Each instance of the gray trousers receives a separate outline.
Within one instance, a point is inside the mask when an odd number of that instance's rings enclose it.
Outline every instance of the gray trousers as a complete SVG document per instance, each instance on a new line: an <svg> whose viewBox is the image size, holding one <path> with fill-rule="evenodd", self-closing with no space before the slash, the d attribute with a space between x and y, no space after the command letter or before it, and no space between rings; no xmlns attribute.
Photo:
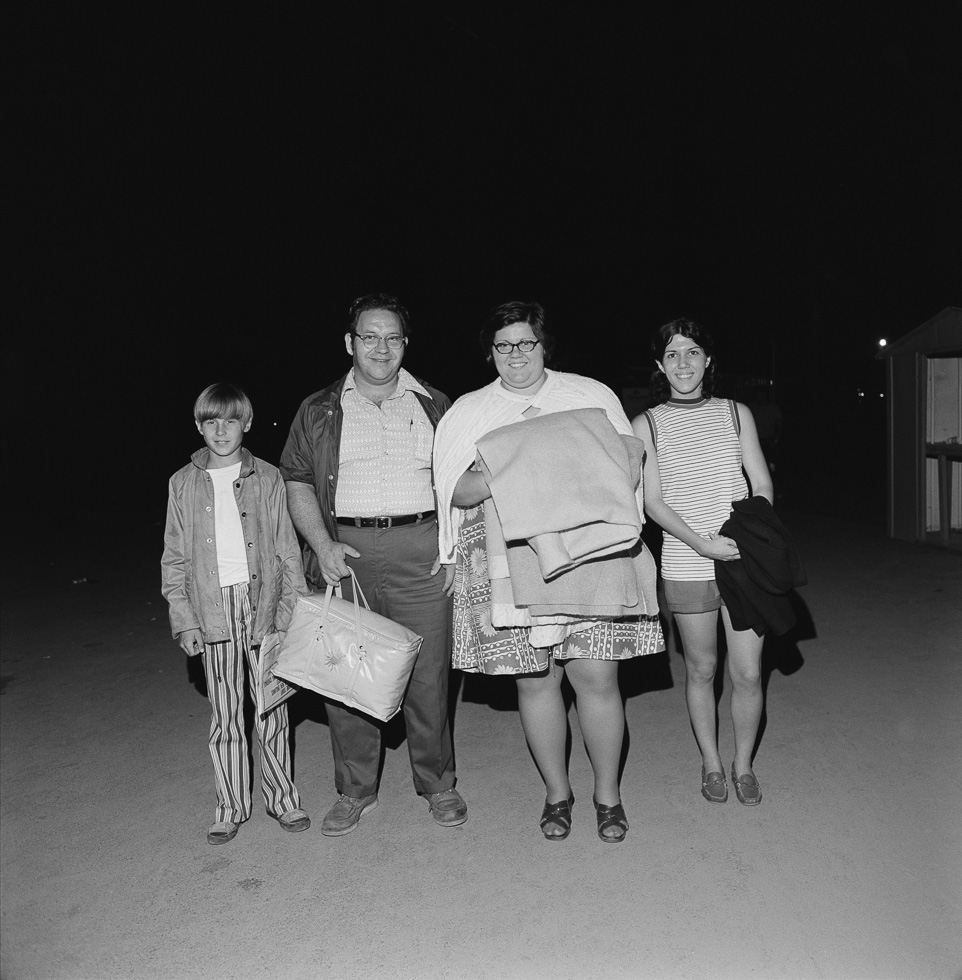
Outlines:
<svg viewBox="0 0 962 980"><path fill-rule="evenodd" d="M433 577L429 574L438 553L436 519L417 524L385 529L338 526L339 539L361 553L361 559L347 558L372 609L421 635L423 640L402 709L415 790L420 794L431 794L451 788L455 782L454 758L448 707L448 680L451 667L452 601L442 592L443 570ZM332 700L325 701L330 726L337 792L356 798L376 794L380 776L382 722ZM351 579L343 580L344 598L351 598Z"/></svg>

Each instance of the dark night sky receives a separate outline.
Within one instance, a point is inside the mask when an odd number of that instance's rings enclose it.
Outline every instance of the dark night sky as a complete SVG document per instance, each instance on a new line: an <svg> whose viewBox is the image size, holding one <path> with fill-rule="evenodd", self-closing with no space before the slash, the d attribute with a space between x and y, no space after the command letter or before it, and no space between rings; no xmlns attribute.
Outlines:
<svg viewBox="0 0 962 980"><path fill-rule="evenodd" d="M7 342L7 456L36 444L33 426L19 426L26 404L69 408L69 447L41 455L40 476L49 478L66 464L86 482L107 450L145 464L145 476L161 483L194 446L189 409L196 392L213 380L236 379L252 393L256 416L250 445L271 459L299 401L346 369L342 315L353 296L378 288L397 292L411 309L416 330L406 364L455 396L488 380L474 341L485 311L508 298L537 298L546 305L561 338L562 366L619 386L647 373L649 331L680 313L702 318L713 327L729 372L772 376L785 399L818 403L881 380L874 339L904 334L944 307L961 303L958 59L951 25L939 15L888 7L860 16L797 5L713 5L707 15L535 4L459 4L440 1L381 10L373 4L307 17L277 9L222 7L182 14L127 6L37 4L26 29L20 78L24 177L18 189L17 276L26 297L23 341Z"/></svg>

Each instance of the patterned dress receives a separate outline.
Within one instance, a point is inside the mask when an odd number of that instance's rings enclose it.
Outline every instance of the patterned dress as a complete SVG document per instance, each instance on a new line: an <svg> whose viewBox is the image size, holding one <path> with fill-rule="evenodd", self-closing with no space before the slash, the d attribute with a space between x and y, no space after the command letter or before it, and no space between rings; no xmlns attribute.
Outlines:
<svg viewBox="0 0 962 980"><path fill-rule="evenodd" d="M491 588L487 567L486 537L483 506L466 510L458 536L454 602L454 628L452 666L467 672L510 675L535 673L546 670L552 656L558 659L620 660L663 651L665 647L658 615L596 621L588 629L570 634L561 644L552 648L531 646L528 628L495 628L491 621Z"/></svg>

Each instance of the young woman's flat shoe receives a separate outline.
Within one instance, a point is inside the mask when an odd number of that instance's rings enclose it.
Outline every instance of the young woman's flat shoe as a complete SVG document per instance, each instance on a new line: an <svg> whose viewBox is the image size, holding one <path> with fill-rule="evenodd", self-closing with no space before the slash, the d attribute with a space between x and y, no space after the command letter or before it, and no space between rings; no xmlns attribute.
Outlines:
<svg viewBox="0 0 962 980"><path fill-rule="evenodd" d="M740 803L747 806L757 805L761 802L762 794L758 781L752 773L747 773L740 776L736 775L735 766L733 761L731 773L737 799Z"/></svg>
<svg viewBox="0 0 962 980"><path fill-rule="evenodd" d="M618 843L624 840L629 827L623 805L619 803L612 806L603 805L593 800L597 818L598 836L604 843ZM605 831L614 827L620 830L619 834L612 836L606 835Z"/></svg>
<svg viewBox="0 0 962 980"><path fill-rule="evenodd" d="M702 770L702 786L701 791L704 798L711 803L725 803L728 798L728 789L724 773L716 770L707 774L703 765Z"/></svg>
<svg viewBox="0 0 962 980"><path fill-rule="evenodd" d="M546 802L541 816L540 825L543 835L547 840L554 841L564 840L570 834L572 816L571 811L574 801L573 793L570 793L568 799L555 803ZM563 832L559 834L555 833L548 833L546 829L550 823L562 828Z"/></svg>

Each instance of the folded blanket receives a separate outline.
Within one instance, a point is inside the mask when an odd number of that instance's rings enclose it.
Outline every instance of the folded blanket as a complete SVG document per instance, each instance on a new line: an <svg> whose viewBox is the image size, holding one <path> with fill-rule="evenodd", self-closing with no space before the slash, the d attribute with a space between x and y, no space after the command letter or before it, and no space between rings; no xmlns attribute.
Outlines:
<svg viewBox="0 0 962 980"><path fill-rule="evenodd" d="M526 542L505 545L496 508L490 498L485 503L486 543L492 602L492 621L497 627L571 624L572 617L582 620L656 614L658 610L657 593L657 570L650 551L639 542L629 552L577 566L548 582L540 578L537 557Z"/></svg>
<svg viewBox="0 0 962 980"><path fill-rule="evenodd" d="M452 498L458 481L464 472L476 459L476 444L483 435L504 425L520 423L534 414L544 415L581 408L602 408L618 433L632 435L632 428L616 395L606 385L586 377L545 369L546 380L533 397L523 397L505 388L498 377L481 389L462 396L442 418L437 427L433 455L433 472L438 505L439 551L442 562L453 562L457 536L464 511L453 505ZM639 487L638 498L640 508L642 495Z"/></svg>
<svg viewBox="0 0 962 980"><path fill-rule="evenodd" d="M598 620L657 614L656 565L649 551L638 541L629 551L579 564L546 582L541 575L538 556L527 541L505 543L497 506L492 497L484 502L486 534L487 569L491 585L491 623L497 627L531 627L531 645L537 647L558 644L568 635L585 629Z"/></svg>
<svg viewBox="0 0 962 980"><path fill-rule="evenodd" d="M542 579L548 580L583 563L628 550L640 538L642 519L634 492L639 484L643 443L632 436L618 434L601 408L584 408L544 415L493 430L478 441L478 457L493 495L506 541L527 540L537 555Z"/></svg>

